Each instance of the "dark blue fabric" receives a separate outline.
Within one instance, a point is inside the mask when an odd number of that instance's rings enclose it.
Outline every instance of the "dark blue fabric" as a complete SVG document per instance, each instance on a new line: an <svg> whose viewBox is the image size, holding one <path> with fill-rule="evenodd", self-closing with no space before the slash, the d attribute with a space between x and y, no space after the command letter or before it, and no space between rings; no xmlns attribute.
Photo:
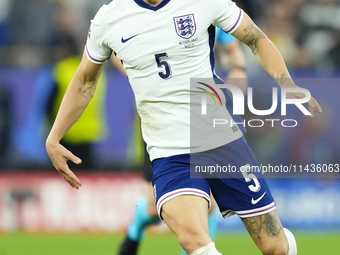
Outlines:
<svg viewBox="0 0 340 255"><path fill-rule="evenodd" d="M156 11L160 9L170 2L170 0L163 0L160 4L155 7L148 4L142 0L134 0L140 7L155 11Z"/></svg>
<svg viewBox="0 0 340 255"><path fill-rule="evenodd" d="M252 179L247 182L241 173L240 168L245 165L258 166L258 163L247 143L244 136L236 141L215 149L198 153L177 155L165 158L159 159L153 161L153 185L156 185L156 203L159 198L168 193L179 189L188 188L193 188L201 190L209 194L209 188L210 188L216 200L221 212L229 209L235 211L254 210L270 204L274 201L266 181L261 173L252 172L247 174L253 174L256 176L249 175ZM225 172L210 174L197 173L195 166L218 166L216 165L234 167L235 172ZM256 186L254 179L256 177L260 185L260 190L252 191L249 186ZM252 199L259 199L264 193L267 193L255 204L251 203Z"/></svg>

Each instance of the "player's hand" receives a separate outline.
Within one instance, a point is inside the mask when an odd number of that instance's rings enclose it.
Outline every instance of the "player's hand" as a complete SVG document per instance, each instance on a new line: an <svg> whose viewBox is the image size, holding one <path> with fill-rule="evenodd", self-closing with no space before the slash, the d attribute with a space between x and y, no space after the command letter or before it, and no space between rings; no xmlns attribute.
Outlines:
<svg viewBox="0 0 340 255"><path fill-rule="evenodd" d="M320 105L317 100L313 97L311 95L311 99L307 102L307 104L309 108L309 112L311 113L311 117L314 117L314 113L317 112L322 113L322 109ZM291 93L287 93L287 99L301 99L306 97L306 95L302 93L294 92L289 92ZM295 85L294 87L299 88L299 87ZM291 85L290 87L292 87Z"/></svg>
<svg viewBox="0 0 340 255"><path fill-rule="evenodd" d="M54 166L61 176L74 188L79 189L82 185L81 181L77 178L77 177L69 168L66 161L70 160L76 164L81 164L82 160L74 155L64 147L58 143L52 143L48 141L46 143L46 149L49 156Z"/></svg>

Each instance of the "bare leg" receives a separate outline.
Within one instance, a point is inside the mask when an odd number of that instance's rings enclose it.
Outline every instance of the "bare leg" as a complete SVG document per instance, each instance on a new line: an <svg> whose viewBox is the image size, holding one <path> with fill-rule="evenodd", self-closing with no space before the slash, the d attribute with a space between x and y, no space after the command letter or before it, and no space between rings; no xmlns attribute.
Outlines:
<svg viewBox="0 0 340 255"><path fill-rule="evenodd" d="M165 203L162 207L161 215L164 220L171 230L175 233L178 238L180 244L185 251L189 254L197 250L202 247L207 245L211 243L212 241L209 235L208 220L208 201L204 198L198 196L188 195L181 195L170 200Z"/></svg>
<svg viewBox="0 0 340 255"><path fill-rule="evenodd" d="M243 218L242 220L250 235L257 246L264 255L287 255L289 246L281 223L277 213L275 209L274 211L261 215L247 218Z"/></svg>

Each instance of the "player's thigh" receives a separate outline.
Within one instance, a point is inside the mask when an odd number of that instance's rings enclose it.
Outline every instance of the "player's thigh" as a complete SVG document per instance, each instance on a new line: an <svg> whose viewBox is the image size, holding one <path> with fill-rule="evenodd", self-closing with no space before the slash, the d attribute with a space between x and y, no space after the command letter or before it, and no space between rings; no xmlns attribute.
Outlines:
<svg viewBox="0 0 340 255"><path fill-rule="evenodd" d="M161 215L167 225L176 235L178 237L179 243L186 252L190 254L198 249L207 245L212 242L212 241L209 235L208 218L209 201L204 197L193 195L179 195L164 203L161 211Z"/></svg>
<svg viewBox="0 0 340 255"><path fill-rule="evenodd" d="M203 234L200 232L204 232L209 236L208 219L209 201L203 197L192 195L182 195L174 198L170 200L163 204L161 214L162 217L171 230L177 235L187 231L192 232L198 232L196 234Z"/></svg>
<svg viewBox="0 0 340 255"><path fill-rule="evenodd" d="M284 254L285 251L288 251L288 243L281 223L276 210L260 215L244 218L242 220L246 228L254 242L263 254L275 254L274 252L282 251L282 253L279 252L278 254Z"/></svg>

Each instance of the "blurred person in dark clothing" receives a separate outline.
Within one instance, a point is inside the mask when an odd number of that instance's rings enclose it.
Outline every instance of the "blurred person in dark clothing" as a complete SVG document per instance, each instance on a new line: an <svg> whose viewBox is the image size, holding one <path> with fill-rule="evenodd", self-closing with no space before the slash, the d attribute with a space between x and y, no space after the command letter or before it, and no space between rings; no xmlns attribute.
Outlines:
<svg viewBox="0 0 340 255"><path fill-rule="evenodd" d="M5 87L0 84L0 171L2 167L3 168L7 167L8 161L7 163L8 156L10 129L10 97L9 93Z"/></svg>
<svg viewBox="0 0 340 255"><path fill-rule="evenodd" d="M339 38L338 33L339 27L340 29L338 18L340 10L339 2L335 0L318 0L314 1L308 1L301 9L299 16L299 23L302 24L299 33L298 41L302 48L308 52L309 61L311 61L314 69L324 72L332 72L336 71L337 61L338 61L336 56L339 56L340 47L337 46Z"/></svg>
<svg viewBox="0 0 340 255"><path fill-rule="evenodd" d="M50 48L56 39L56 22L57 2L48 0L17 0L13 1L10 1L10 10L8 18L9 38L11 44L6 57L6 64L20 66L40 66L50 62Z"/></svg>
<svg viewBox="0 0 340 255"><path fill-rule="evenodd" d="M50 45L53 43L55 34L56 3L54 1L44 0L16 0L11 2L11 10L9 18L9 24L13 43L18 44L28 44L38 46Z"/></svg>

